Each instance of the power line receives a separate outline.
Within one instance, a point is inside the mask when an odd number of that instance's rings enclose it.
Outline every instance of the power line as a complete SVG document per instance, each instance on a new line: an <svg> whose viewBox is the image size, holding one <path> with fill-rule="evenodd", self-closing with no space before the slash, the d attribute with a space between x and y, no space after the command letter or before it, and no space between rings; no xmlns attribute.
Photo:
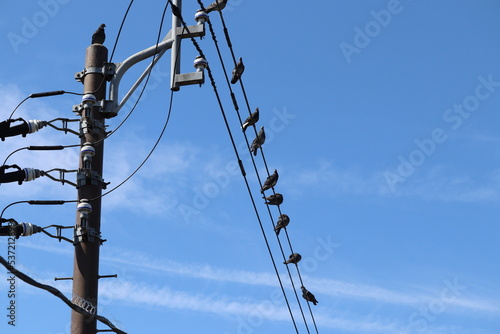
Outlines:
<svg viewBox="0 0 500 334"><path fill-rule="evenodd" d="M247 179L246 174L235 143L234 138L230 129L224 109L209 65L207 67L207 71L215 94L226 126L226 129L228 133L245 182L247 189L264 238L272 262L288 308L293 324L297 333L299 333L287 296L276 265L276 262L272 253L260 216ZM180 14L180 12L172 3L173 14L177 16L190 36L189 29ZM201 56L205 57L202 50L191 35L191 40ZM201 6L204 8L202 3ZM247 144L248 146L248 139Z"/></svg>
<svg viewBox="0 0 500 334"><path fill-rule="evenodd" d="M232 100L240 122L242 126L242 119L240 115L238 105L234 94L232 90L220 51L210 19L208 19L208 22L214 43L216 47L223 70L225 74L227 84L229 88ZM236 59L227 27L223 17L222 11L219 11L227 43L231 53L234 65L236 66ZM307 331L309 332L309 330L299 299L288 265L287 269L291 282ZM239 78L240 84L249 114L251 114L250 104L245 90L242 78ZM262 157L268 177L270 175L269 170L263 149L264 148L260 147ZM262 187L261 180L253 156L250 154L260 186ZM309 303L307 303L310 311L312 320L317 333L319 332ZM285 227L286 237L292 254L294 253L288 233ZM277 240L284 259L286 259L284 253L278 234L277 236ZM274 229L275 226L269 205L267 205L268 211ZM304 286L297 263L296 265L297 272L302 286ZM249 147L246 133L244 132L244 136L247 143L247 147ZM280 215L282 214L280 206L277 207ZM202 8L204 8L202 2L198 0L198 2ZM256 133L255 125L254 127L254 132ZM274 194L274 187L273 192Z"/></svg>
<svg viewBox="0 0 500 334"><path fill-rule="evenodd" d="M124 184L138 172L152 155L161 140L168 125L170 118L172 109L173 101L173 91L171 91L168 113L162 129L155 143L148 154L135 170L131 174L115 187L96 198L94 198L90 201L106 196L120 187ZM151 73L152 66L149 71L145 82L137 100L129 113L126 118L127 118L136 107L142 96L148 83ZM156 48L158 47L162 29L164 19L167 8L170 1L167 1L165 5L164 10L162 14L162 18L160 22L156 44ZM152 61L153 65L155 61L155 57L153 57ZM120 127L124 122L126 119L120 123ZM102 139L103 140L109 137L111 134L108 135L108 136ZM117 128L112 132L114 132L119 128Z"/></svg>

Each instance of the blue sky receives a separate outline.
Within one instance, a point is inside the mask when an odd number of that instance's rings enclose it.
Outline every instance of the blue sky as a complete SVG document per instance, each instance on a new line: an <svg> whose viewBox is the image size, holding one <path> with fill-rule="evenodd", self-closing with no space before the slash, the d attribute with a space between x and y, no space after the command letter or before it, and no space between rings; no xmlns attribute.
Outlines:
<svg viewBox="0 0 500 334"><path fill-rule="evenodd" d="M295 250L304 256L299 265L305 285L315 294L320 304L312 307L320 333L365 333L410 334L417 333L494 334L500 329L498 219L500 195L500 137L498 133L500 91L499 2L491 0L461 2L418 0L329 1L302 3L229 0L224 16L237 57L243 57L246 67L243 79L252 110L259 106L268 137L263 147L270 170L277 169L281 176L276 189L286 197L280 209L292 219L287 230ZM227 334L293 332L293 326L243 180L233 167L235 157L213 90L208 81L202 87L188 86L175 93L170 123L155 153L133 178L103 199L102 234L107 241L101 249L100 275L118 274L118 278L101 279L99 311L129 333L202 332ZM105 22L110 53L127 3L87 1L84 9L80 2L67 0L28 1L0 3L0 65L1 120L7 119L16 105L31 93L55 90L82 92L82 86L73 79L74 73L83 70L85 50L96 27ZM169 51L155 69L145 93L131 117L105 143L105 180L115 187L143 161L159 135L168 110L170 58ZM71 296L71 282L52 279L72 276L73 247L40 234L17 240L16 256L19 269ZM70 309L50 294L18 281L16 327L9 326L3 313L0 318L1 333L69 333ZM133 53L155 44L164 3L134 3L112 60L119 63ZM42 178L22 184L0 185L0 206L26 199L75 199L76 189ZM75 224L75 204L54 207L12 206L3 216L44 226ZM27 119L76 118L70 109L81 102L79 96L65 95L26 101L15 115ZM18 152L7 163L47 170L53 168L75 169L78 163L78 148L55 152ZM244 142L210 35L198 41L211 66L238 147ZM46 128L25 138L7 138L1 145L4 158L15 149L30 145L67 145L79 143L77 137ZM281 256L264 203L256 201L273 254L280 261ZM189 41L183 41L181 71L191 73L196 51ZM218 14L211 16L228 71L232 66ZM245 150L240 151L254 196L259 200L259 186ZM0 308L4 314L9 303L6 271L0 270ZM142 62L125 76L120 96L148 63ZM184 1L183 14L189 25L198 6L196 1ZM294 301L285 266L278 263L288 297ZM108 121L109 129L115 129L133 104L128 104L117 117ZM294 302L292 308L300 334L308 332ZM243 114L247 113L239 85L233 87ZM0 240L0 255L7 255L6 239ZM171 17L167 14L163 35L171 28ZM265 173L260 153L257 158L258 172ZM308 315L309 331L315 332Z"/></svg>

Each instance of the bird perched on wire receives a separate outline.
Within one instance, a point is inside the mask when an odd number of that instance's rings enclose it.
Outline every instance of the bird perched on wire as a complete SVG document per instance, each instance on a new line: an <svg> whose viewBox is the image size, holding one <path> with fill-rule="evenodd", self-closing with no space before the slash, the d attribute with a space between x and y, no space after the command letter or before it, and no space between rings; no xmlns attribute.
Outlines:
<svg viewBox="0 0 500 334"><path fill-rule="evenodd" d="M318 302L313 294L309 291L303 286L301 286L301 289L303 293L302 296L305 300L311 302L312 302L315 306Z"/></svg>
<svg viewBox="0 0 500 334"><path fill-rule="evenodd" d="M285 227L289 224L290 220L289 216L285 214L281 214L277 222L275 229L274 229L277 235L279 235L281 229Z"/></svg>
<svg viewBox="0 0 500 334"><path fill-rule="evenodd" d="M261 126L261 127L256 137L253 141L251 145L250 150L254 155L255 157L257 154L257 150L264 144L266 136L265 135L264 126Z"/></svg>
<svg viewBox="0 0 500 334"><path fill-rule="evenodd" d="M266 200L265 204L272 205L281 205L283 202L283 195L279 193L277 193L266 197L262 197Z"/></svg>
<svg viewBox="0 0 500 334"><path fill-rule="evenodd" d="M240 57L238 62L232 72L232 75L231 84L235 84L240 78L242 74L244 71L245 67L242 60L242 57Z"/></svg>
<svg viewBox="0 0 500 334"><path fill-rule="evenodd" d="M255 125L259 119L259 108L257 107L254 112L255 113L251 113L251 115L243 122L242 127L242 131L245 132L246 128L250 126Z"/></svg>
<svg viewBox="0 0 500 334"><path fill-rule="evenodd" d="M105 40L105 33L104 29L106 26L105 24L101 24L97 30L96 30L92 36L92 44L103 44Z"/></svg>
<svg viewBox="0 0 500 334"><path fill-rule="evenodd" d="M273 174L272 174L269 176L268 177L264 183L261 189L261 193L264 193L264 191L272 188L276 185L279 177L277 170L275 169Z"/></svg>
<svg viewBox="0 0 500 334"><path fill-rule="evenodd" d="M302 258L300 254L298 253L292 253L287 261L283 262L285 264L291 264L289 263L297 264L301 259Z"/></svg>
<svg viewBox="0 0 500 334"><path fill-rule="evenodd" d="M228 0L216 0L216 1L205 8L205 11L207 14L215 10L216 10L220 11L226 7L227 1Z"/></svg>

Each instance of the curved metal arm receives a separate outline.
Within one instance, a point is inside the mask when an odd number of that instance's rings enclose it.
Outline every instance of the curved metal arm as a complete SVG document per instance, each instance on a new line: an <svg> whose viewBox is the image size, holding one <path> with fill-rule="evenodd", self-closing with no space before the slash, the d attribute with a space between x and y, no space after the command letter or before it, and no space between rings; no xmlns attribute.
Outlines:
<svg viewBox="0 0 500 334"><path fill-rule="evenodd" d="M111 110L107 110L113 114L117 114L146 76L151 69L161 57L165 51L171 48L175 38L172 37L172 31L169 32L162 41L157 46L156 44L129 57L124 62L117 64L116 72L110 84L110 90L109 97L111 101ZM154 60L146 69L122 100L123 101L118 102L118 90L121 79L128 69L137 63L154 55L157 55Z"/></svg>

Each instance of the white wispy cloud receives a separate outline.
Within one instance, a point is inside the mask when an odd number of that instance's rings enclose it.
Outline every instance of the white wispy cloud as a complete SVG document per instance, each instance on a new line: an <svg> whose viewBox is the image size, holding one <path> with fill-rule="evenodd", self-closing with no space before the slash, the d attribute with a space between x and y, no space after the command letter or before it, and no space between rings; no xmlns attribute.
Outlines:
<svg viewBox="0 0 500 334"><path fill-rule="evenodd" d="M149 254L109 246L105 255L101 256L101 261L138 271L166 275L175 275L199 279L258 286L279 287L275 274L264 272L254 272L242 270L215 267L208 264L190 263L185 263L169 260L152 258ZM353 283L323 278L317 278L303 275L309 289L320 295L326 295L339 298L370 301L413 308L422 305L440 297L432 294L413 290L398 291L367 284ZM460 309L474 310L478 312L486 312L494 314L500 314L500 305L487 299L459 296L448 302ZM69 257L72 253L67 249L62 251L60 247L45 246L38 243L25 243L26 247L67 255ZM283 280L288 279L284 275Z"/></svg>

